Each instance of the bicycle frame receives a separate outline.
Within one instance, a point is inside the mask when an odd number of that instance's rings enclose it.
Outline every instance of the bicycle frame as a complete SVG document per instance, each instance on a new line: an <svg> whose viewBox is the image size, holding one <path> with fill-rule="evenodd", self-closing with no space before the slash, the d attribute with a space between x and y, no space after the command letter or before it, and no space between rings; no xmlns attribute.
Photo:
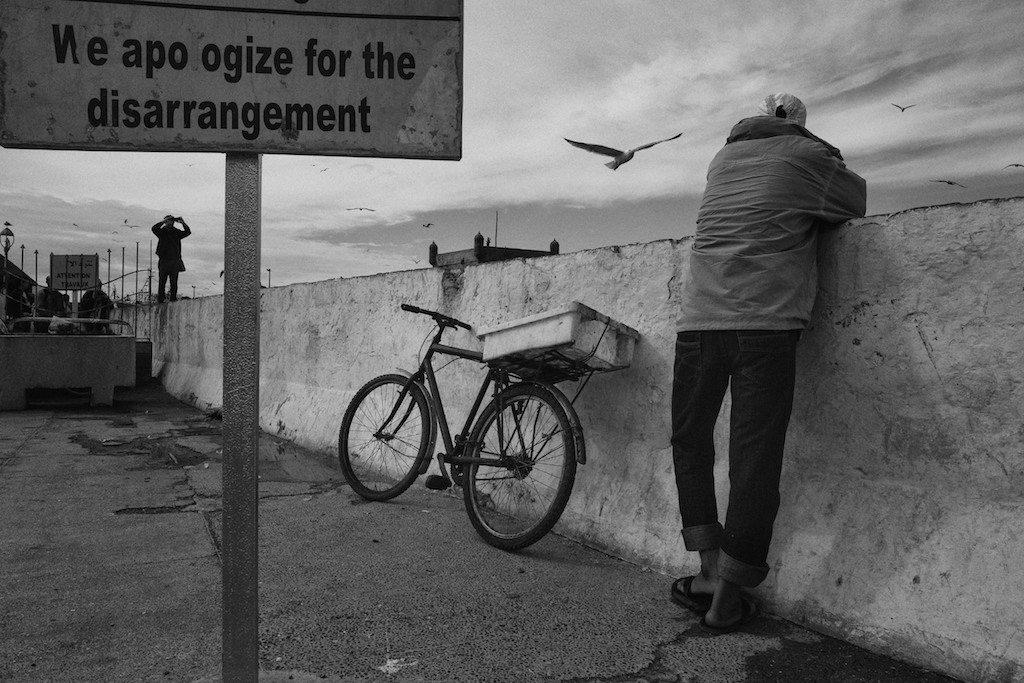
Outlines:
<svg viewBox="0 0 1024 683"><path fill-rule="evenodd" d="M501 389L509 383L507 373L494 368L489 368L482 382L460 432L453 436L451 432L432 361L434 354L438 353L482 363L482 356L480 352L442 344L440 340L444 330L443 326L437 331L417 372L410 378L410 382L425 382L431 402L435 420L441 436L444 452L438 454L439 465L444 473L444 463L453 464L499 464L499 458L470 458L463 455L471 428L490 389L494 387L493 394L496 398Z"/></svg>
<svg viewBox="0 0 1024 683"><path fill-rule="evenodd" d="M445 478L450 479L445 464L456 465L472 465L508 466L509 458L505 455L487 458L465 456L464 452L475 420L489 392L493 388L493 398L498 401L502 390L511 384L508 372L499 368L489 367L466 418L461 431L453 436L441 396L432 360L436 353L483 363L481 352L440 343L446 326L441 323L416 371L409 377L396 404L395 412L413 383L425 385L431 406L432 432L436 429L440 431L444 452L437 454L438 465ZM499 434L505 434L501 405L498 405L498 424ZM389 425L396 415L393 411L384 421L383 425ZM399 429L408 415L404 415L398 422ZM436 436L431 437L431 445L436 444Z"/></svg>
<svg viewBox="0 0 1024 683"><path fill-rule="evenodd" d="M511 416L514 423L506 433L504 411L500 401L502 390L515 383L534 384L532 380L510 380L514 375L504 368L489 366L460 432L453 436L441 396L432 360L437 353L483 364L483 356L481 352L443 344L442 339L446 327L468 326L453 319L409 305L402 305L403 310L432 315L438 327L427 350L416 371L408 377L399 395L399 399L375 436L385 439L399 429L411 413L412 407L398 420L393 430L385 430L397 416L397 412L414 383L423 388L430 406L430 434L429 449L434 450L437 434L440 430L444 453L435 453L443 479L451 480L445 465L483 465L499 467L510 467L515 465L514 459L503 452L496 457L470 457L464 455L474 423L492 386L494 400L497 404L497 427L501 443L505 443L505 435L512 437L522 429L517 416ZM585 463L586 455L582 430L570 400L552 386L540 383L554 393L569 417L576 451L575 456L578 463ZM425 473L432 458L427 458L421 466L419 474Z"/></svg>

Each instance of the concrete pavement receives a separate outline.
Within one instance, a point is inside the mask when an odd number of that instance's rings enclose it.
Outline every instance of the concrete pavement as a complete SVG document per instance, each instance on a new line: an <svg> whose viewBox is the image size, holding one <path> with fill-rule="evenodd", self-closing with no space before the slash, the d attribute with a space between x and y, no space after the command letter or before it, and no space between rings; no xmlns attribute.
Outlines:
<svg viewBox="0 0 1024 683"><path fill-rule="evenodd" d="M476 537L458 497L424 490L421 484L391 503L366 503L347 490L329 454L314 454L267 435L260 447L260 681L397 682L542 682L693 683L753 681L951 681L764 615L743 633L714 638L698 630L697 617L668 600L671 579L552 535L518 555L495 550ZM130 390L118 390L113 408L89 408L88 398L59 392L35 396L29 410L0 413L0 622L0 682L220 682L221 424L218 420L172 398L155 382Z"/></svg>

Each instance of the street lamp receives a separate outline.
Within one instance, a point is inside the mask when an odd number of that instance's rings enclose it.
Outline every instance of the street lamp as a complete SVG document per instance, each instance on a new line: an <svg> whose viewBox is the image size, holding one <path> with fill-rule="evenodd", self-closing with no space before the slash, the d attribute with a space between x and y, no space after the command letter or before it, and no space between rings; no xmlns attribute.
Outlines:
<svg viewBox="0 0 1024 683"><path fill-rule="evenodd" d="M6 282L8 253L13 243L14 234L11 228L11 224L5 221L3 230L0 233L0 237L2 237L2 244L4 255L2 274Z"/></svg>

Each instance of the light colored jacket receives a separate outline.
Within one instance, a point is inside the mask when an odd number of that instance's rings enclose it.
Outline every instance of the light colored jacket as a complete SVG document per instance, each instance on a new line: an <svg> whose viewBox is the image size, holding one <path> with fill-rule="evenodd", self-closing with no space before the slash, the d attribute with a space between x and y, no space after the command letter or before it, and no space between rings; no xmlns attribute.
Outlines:
<svg viewBox="0 0 1024 683"><path fill-rule="evenodd" d="M780 330L803 329L809 320L817 289L816 253L818 227L836 225L866 213L866 183L846 167L838 150L793 122L779 118L762 116L743 120L734 127L725 146L711 162L689 261L689 272L683 291L677 330Z"/></svg>

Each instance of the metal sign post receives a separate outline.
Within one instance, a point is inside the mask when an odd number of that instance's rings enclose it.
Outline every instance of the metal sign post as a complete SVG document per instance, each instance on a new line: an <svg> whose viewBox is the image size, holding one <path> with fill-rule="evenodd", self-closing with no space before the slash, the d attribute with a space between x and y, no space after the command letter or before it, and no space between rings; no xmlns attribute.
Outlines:
<svg viewBox="0 0 1024 683"><path fill-rule="evenodd" d="M223 572L222 590L223 683L245 683L256 680L258 665L258 490L257 464L259 429L260 260L261 222L261 157L257 154L231 153L226 156L225 215L225 258L223 408L224 463L223 480Z"/></svg>
<svg viewBox="0 0 1024 683"><path fill-rule="evenodd" d="M260 348L260 272L262 160L259 154L227 153L225 167L225 285L223 308L223 426L222 655L222 683L253 683L258 677L258 481Z"/></svg>

